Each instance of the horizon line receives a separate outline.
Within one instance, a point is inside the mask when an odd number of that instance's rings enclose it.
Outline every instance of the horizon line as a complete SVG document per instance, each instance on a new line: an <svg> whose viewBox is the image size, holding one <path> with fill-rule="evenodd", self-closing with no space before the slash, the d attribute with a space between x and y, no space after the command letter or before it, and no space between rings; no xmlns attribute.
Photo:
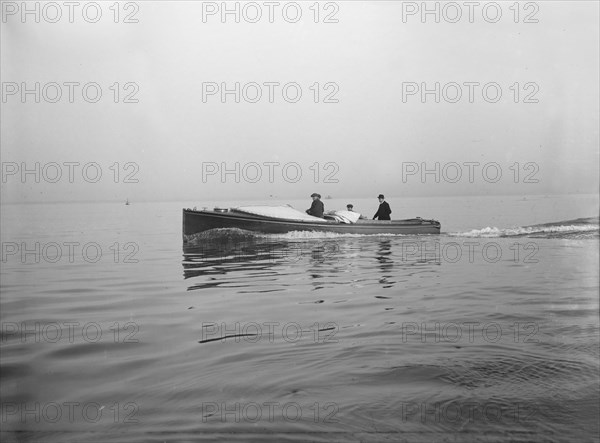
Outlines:
<svg viewBox="0 0 600 443"><path fill-rule="evenodd" d="M547 197L552 196L598 196L600 199L600 193L589 193L568 192L564 193L543 193L521 194L517 193L513 194L464 194L442 195L427 195L417 196L413 195L395 196L389 196L385 199L418 198L443 198L466 197L526 197L543 196ZM0 198L0 205L40 204L73 203L119 203L124 204L125 200L128 200L130 204L134 202L141 203L171 203L188 201L192 199L162 199L154 200L142 199L144 200L118 199L90 200L46 200L24 201L2 201ZM354 199L361 199L372 198L367 196L357 197L333 197L329 198L325 198L321 200ZM264 200L281 200L285 199L298 200L306 197L268 197ZM260 198L246 197L240 197L238 198L231 198L224 201L239 200L245 201L252 200L260 200Z"/></svg>

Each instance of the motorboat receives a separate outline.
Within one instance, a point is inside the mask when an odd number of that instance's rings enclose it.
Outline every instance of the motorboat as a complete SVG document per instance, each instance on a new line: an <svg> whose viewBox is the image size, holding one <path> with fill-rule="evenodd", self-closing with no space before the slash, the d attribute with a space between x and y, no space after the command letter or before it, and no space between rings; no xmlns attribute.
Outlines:
<svg viewBox="0 0 600 443"><path fill-rule="evenodd" d="M325 214L324 218L314 217L296 210L289 206L247 206L234 208L194 209L183 209L183 238L185 243L196 234L215 229L237 229L268 234L279 234L297 231L329 232L343 234L361 234L365 235L394 234L412 235L417 234L440 234L441 223L437 221L418 218L399 220L370 220L359 218L360 214L349 211L331 211Z"/></svg>

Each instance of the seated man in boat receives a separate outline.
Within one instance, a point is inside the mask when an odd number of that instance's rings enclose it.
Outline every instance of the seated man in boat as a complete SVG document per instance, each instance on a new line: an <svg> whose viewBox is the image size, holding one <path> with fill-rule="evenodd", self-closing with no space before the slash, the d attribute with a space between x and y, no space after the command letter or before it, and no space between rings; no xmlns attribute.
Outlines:
<svg viewBox="0 0 600 443"><path fill-rule="evenodd" d="M379 202L379 206L378 210L374 216L373 219L374 221L377 217L378 219L379 220L391 220L390 215L392 211L391 210L389 205L386 201L385 203L385 198L383 194L379 194L378 198Z"/></svg>
<svg viewBox="0 0 600 443"><path fill-rule="evenodd" d="M347 211L352 212L354 212L352 204L347 204ZM365 219L368 218L361 214L359 214L359 219Z"/></svg>
<svg viewBox="0 0 600 443"><path fill-rule="evenodd" d="M313 200L311 206L307 211L306 209L306 213L313 216L323 218L324 210L324 204L320 201L321 195L317 193L313 193L311 196Z"/></svg>

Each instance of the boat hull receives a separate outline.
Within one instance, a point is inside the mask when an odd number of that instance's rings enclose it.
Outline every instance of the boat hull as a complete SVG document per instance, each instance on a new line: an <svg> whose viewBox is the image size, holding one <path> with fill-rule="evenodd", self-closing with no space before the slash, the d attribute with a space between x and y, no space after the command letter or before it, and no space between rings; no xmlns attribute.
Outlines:
<svg viewBox="0 0 600 443"><path fill-rule="evenodd" d="M329 232L344 234L361 234L365 235L382 234L402 234L406 235L423 234L439 234L441 226L439 222L432 220L415 219L386 221L360 220L356 223L348 224L328 220L318 221L294 221L284 220L231 211L225 212L202 210L183 209L183 238L185 243L192 236L211 229L234 228L255 232L271 234L278 234L299 231Z"/></svg>

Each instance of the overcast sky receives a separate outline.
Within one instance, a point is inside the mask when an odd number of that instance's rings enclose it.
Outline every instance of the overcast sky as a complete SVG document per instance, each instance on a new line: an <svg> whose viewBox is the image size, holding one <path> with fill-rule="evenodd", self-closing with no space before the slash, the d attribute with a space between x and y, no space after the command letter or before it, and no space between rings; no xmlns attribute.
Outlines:
<svg viewBox="0 0 600 443"><path fill-rule="evenodd" d="M1 57L2 103L1 113L2 201L129 200L202 200L274 197L299 199L315 191L339 197L441 195L598 193L599 131L599 2L537 2L511 9L512 2L500 2L500 19L495 8L469 10L462 1L449 6L441 2L439 24L433 14L421 17L420 2L356 1L324 3L298 2L302 16L293 24L298 8L286 1L273 8L272 24L264 1L249 5L239 1L239 24L233 15L220 16L221 2L121 2L117 18L111 2L100 2L102 15L94 24L96 9L75 8L70 24L68 7L61 2L49 6L39 2L39 24L34 13L22 15L21 2L2 2ZM88 103L82 93L83 86L95 82L103 93L96 103ZM232 90L240 83L239 104L234 93L221 97L222 84ZM421 97L422 85L433 91L438 81L441 93ZM93 101L97 87L87 87L87 100ZM37 81L41 92L22 95L23 86L34 91ZM221 176L222 165L234 171L237 163L240 171ZM434 171L437 162L440 171L421 176L423 166ZM40 172L22 175L22 167L35 171L37 162ZM69 82L73 82L73 104L69 99ZM299 87L303 95L293 104ZM54 82L62 87L60 100ZM27 3L34 12L37 2Z"/></svg>

